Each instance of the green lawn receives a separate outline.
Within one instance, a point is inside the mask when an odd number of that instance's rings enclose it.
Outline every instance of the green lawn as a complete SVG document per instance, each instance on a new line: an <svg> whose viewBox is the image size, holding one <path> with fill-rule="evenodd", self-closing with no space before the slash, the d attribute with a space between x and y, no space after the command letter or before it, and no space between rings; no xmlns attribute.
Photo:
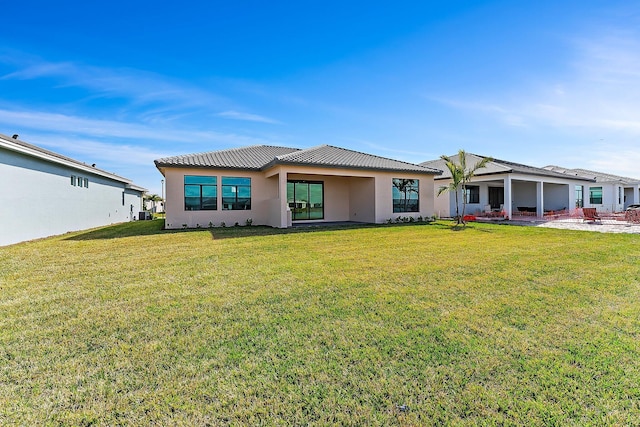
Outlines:
<svg viewBox="0 0 640 427"><path fill-rule="evenodd" d="M0 425L491 425L624 425L640 423L640 235L607 234L474 223L464 230L453 230L448 223L283 231L260 227L164 232L158 220L127 224L0 248Z"/></svg>

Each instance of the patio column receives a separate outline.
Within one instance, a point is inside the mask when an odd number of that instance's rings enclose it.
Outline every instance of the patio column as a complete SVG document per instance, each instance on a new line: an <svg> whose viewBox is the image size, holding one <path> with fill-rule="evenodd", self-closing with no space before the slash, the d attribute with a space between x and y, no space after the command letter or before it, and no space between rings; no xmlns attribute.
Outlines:
<svg viewBox="0 0 640 427"><path fill-rule="evenodd" d="M544 215L544 183L542 182L536 182L536 196L537 206L536 213L538 217L543 217Z"/></svg>
<svg viewBox="0 0 640 427"><path fill-rule="evenodd" d="M289 225L288 209L287 200L287 172L280 170L278 177L279 194L280 218L280 228L287 228Z"/></svg>
<svg viewBox="0 0 640 427"><path fill-rule="evenodd" d="M512 219L512 210L513 212L512 203L512 193L511 178L508 173L504 180L504 208L507 219Z"/></svg>

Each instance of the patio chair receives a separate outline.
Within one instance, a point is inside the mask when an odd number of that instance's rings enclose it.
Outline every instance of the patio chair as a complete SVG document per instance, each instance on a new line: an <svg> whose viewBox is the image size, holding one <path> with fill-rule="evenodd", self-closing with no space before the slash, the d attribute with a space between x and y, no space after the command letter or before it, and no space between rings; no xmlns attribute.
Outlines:
<svg viewBox="0 0 640 427"><path fill-rule="evenodd" d="M582 208L583 212L583 222L585 221L589 221L593 222L598 221L602 222L600 217L597 213L596 208Z"/></svg>

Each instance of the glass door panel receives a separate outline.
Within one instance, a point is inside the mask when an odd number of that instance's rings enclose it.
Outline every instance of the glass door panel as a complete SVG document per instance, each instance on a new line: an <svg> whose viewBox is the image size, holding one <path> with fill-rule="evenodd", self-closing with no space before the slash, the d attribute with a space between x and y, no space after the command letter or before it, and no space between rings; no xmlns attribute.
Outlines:
<svg viewBox="0 0 640 427"><path fill-rule="evenodd" d="M287 186L287 202L292 214L292 220L324 219L323 202L323 182L288 181Z"/></svg>

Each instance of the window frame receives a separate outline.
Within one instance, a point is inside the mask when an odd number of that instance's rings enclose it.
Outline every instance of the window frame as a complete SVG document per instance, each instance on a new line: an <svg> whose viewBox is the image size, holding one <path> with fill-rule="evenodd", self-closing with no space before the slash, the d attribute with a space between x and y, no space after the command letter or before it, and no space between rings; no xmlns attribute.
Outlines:
<svg viewBox="0 0 640 427"><path fill-rule="evenodd" d="M465 188L465 193L464 195L466 204L479 204L480 202L480 186L474 185L466 185Z"/></svg>
<svg viewBox="0 0 640 427"><path fill-rule="evenodd" d="M415 178L392 178L392 209L393 213L415 213L420 212L420 206L419 179ZM410 187L401 190L400 188L400 181L414 181L410 184L406 184ZM410 197L406 199L407 193L411 194L412 192L415 193L415 198ZM394 196L398 195L403 196L401 195L405 195L399 199ZM404 201L404 203L396 202L396 200ZM415 200L415 203L411 202Z"/></svg>
<svg viewBox="0 0 640 427"><path fill-rule="evenodd" d="M251 177L225 176L221 176L221 185L222 211L243 210L251 210L252 200L252 184ZM248 189L248 196L240 197L240 193L247 191ZM248 184L244 183L238 183L245 179ZM228 195L229 191L227 190L231 190L232 197ZM227 201L232 198L231 202Z"/></svg>
<svg viewBox="0 0 640 427"><path fill-rule="evenodd" d="M325 216L324 214L325 200L325 190L324 181L294 180L287 180L287 205L291 211L292 215L292 221L319 220L324 220ZM318 207L311 206L311 200L310 200L304 201L308 204L305 207L297 206L298 203L296 195L296 184L307 184L307 193L311 199L311 194L310 185L320 185L322 198L320 209L321 207L320 217L312 217L312 211L310 210ZM290 202L289 193L289 184L293 184L293 202ZM302 214L306 214L306 218L301 218Z"/></svg>
<svg viewBox="0 0 640 427"><path fill-rule="evenodd" d="M576 208L580 208L584 207L584 186L580 185L576 185L575 188L575 197L576 199L575 204Z"/></svg>
<svg viewBox="0 0 640 427"><path fill-rule="evenodd" d="M597 187L589 187L589 203L592 205L599 205L603 204L603 188L604 187L601 186ZM594 193L596 193L596 191L599 191L599 199L598 197L594 197Z"/></svg>
<svg viewBox="0 0 640 427"><path fill-rule="evenodd" d="M183 175L183 195L184 202L183 207L184 211L213 211L218 210L218 183L217 176L205 175ZM188 200L198 203L187 204ZM194 195L189 195L191 191L195 191ZM208 192L213 191L213 196Z"/></svg>

